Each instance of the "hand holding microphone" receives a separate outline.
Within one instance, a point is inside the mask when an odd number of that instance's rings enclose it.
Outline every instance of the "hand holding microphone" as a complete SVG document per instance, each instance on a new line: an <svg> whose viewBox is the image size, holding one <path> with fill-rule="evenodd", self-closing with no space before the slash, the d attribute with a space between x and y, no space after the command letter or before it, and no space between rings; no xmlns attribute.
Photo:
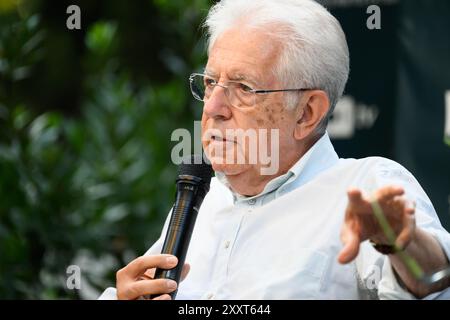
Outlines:
<svg viewBox="0 0 450 320"><path fill-rule="evenodd" d="M213 170L211 166L203 162L201 155L193 155L183 161L179 168L178 177L176 182L177 186L176 199L173 207L170 221L162 249L161 255L143 256L134 260L124 268L117 272L117 295L119 299L135 299L139 298L152 299L171 299L176 297L178 283L188 274L189 266L184 264L189 244L199 209L208 190Z"/></svg>
<svg viewBox="0 0 450 320"><path fill-rule="evenodd" d="M117 291L117 298L120 300L132 300L142 298L146 295L154 295L154 300L171 300L170 293L176 290L177 284L176 282L170 279L154 279L155 268L160 268L169 269L175 267L178 263L178 259L172 255L159 254L159 255L142 256L135 259L126 266L117 272L117 281L116 285ZM189 265L185 264L183 268L180 282L185 278L189 271Z"/></svg>

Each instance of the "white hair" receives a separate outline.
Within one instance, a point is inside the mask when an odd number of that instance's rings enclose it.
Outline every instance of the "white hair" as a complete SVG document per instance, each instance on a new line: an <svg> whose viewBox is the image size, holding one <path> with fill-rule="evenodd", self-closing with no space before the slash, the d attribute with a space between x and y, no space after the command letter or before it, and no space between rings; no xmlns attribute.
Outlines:
<svg viewBox="0 0 450 320"><path fill-rule="evenodd" d="M268 33L277 37L283 45L282 52L273 72L280 82L290 88L311 88L324 90L327 94L330 101L329 111L319 127L323 132L326 127L327 121L344 90L349 75L349 54L345 35L338 21L320 4L311 0L223 0L211 7L205 22L208 34L208 51L210 51L218 37L227 30L239 26L260 27ZM287 107L292 108L298 104L299 94L295 95L287 95Z"/></svg>

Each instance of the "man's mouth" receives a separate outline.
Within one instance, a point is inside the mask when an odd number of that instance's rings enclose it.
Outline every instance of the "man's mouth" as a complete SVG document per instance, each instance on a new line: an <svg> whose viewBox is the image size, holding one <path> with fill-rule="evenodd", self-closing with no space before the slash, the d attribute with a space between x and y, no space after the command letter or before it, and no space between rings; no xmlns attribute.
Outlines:
<svg viewBox="0 0 450 320"><path fill-rule="evenodd" d="M219 130L213 129L208 131L207 131L204 137L206 141L215 142L234 142L234 139L231 137L225 137Z"/></svg>
<svg viewBox="0 0 450 320"><path fill-rule="evenodd" d="M228 141L227 139L222 137L213 135L212 137L211 135L211 141L215 141L220 142Z"/></svg>

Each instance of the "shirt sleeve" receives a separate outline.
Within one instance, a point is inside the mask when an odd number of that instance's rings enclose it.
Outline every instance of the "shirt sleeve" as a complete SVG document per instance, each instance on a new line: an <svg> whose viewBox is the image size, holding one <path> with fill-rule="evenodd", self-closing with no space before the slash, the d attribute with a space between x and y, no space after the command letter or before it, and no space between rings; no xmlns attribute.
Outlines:
<svg viewBox="0 0 450 320"><path fill-rule="evenodd" d="M405 198L416 203L416 223L417 227L431 234L440 244L448 259L450 256L450 235L442 226L434 208L430 200L418 182L410 172L399 164L390 160L384 159L375 165L375 171L373 185L375 190L388 185L397 185L405 188ZM378 286L378 297L381 299L417 299L399 283L391 265L390 260L387 256L383 256L384 261L382 265L381 276ZM441 299L450 297L450 287L440 292L431 293L423 299ZM371 248L373 254L380 254Z"/></svg>
<svg viewBox="0 0 450 320"><path fill-rule="evenodd" d="M98 300L118 300L117 297L117 293L116 288L112 287L108 287L98 298Z"/></svg>

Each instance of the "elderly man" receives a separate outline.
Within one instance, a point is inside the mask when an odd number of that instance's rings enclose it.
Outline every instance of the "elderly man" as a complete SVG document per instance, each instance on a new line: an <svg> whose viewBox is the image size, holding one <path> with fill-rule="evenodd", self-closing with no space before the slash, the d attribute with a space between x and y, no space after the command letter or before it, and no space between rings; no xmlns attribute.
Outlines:
<svg viewBox="0 0 450 320"><path fill-rule="evenodd" d="M327 121L345 87L349 70L349 56L345 36L337 20L320 5L311 0L223 0L210 10L206 23L209 33L208 61L203 74L192 74L190 81L194 97L204 102L202 120L203 146L216 174L198 215L177 297L183 299L354 299L381 298L394 299L443 297L449 284L446 280L431 284L421 281L421 276L447 267L450 253L450 236L442 227L430 201L414 177L400 165L385 158L339 159L326 132ZM160 254L167 223L161 237L144 256L135 259L117 273L117 289L109 288L100 298L136 299L148 294L159 295L156 299L170 299L169 293L176 289L177 284L168 280L152 278L154 267L172 269L177 263L177 258ZM269 174L261 174L268 165L260 160L252 162L249 144L228 133L237 130L276 130L276 135L258 136L258 144L277 145L277 169ZM225 155L231 152L241 154L246 161L232 161Z"/></svg>

